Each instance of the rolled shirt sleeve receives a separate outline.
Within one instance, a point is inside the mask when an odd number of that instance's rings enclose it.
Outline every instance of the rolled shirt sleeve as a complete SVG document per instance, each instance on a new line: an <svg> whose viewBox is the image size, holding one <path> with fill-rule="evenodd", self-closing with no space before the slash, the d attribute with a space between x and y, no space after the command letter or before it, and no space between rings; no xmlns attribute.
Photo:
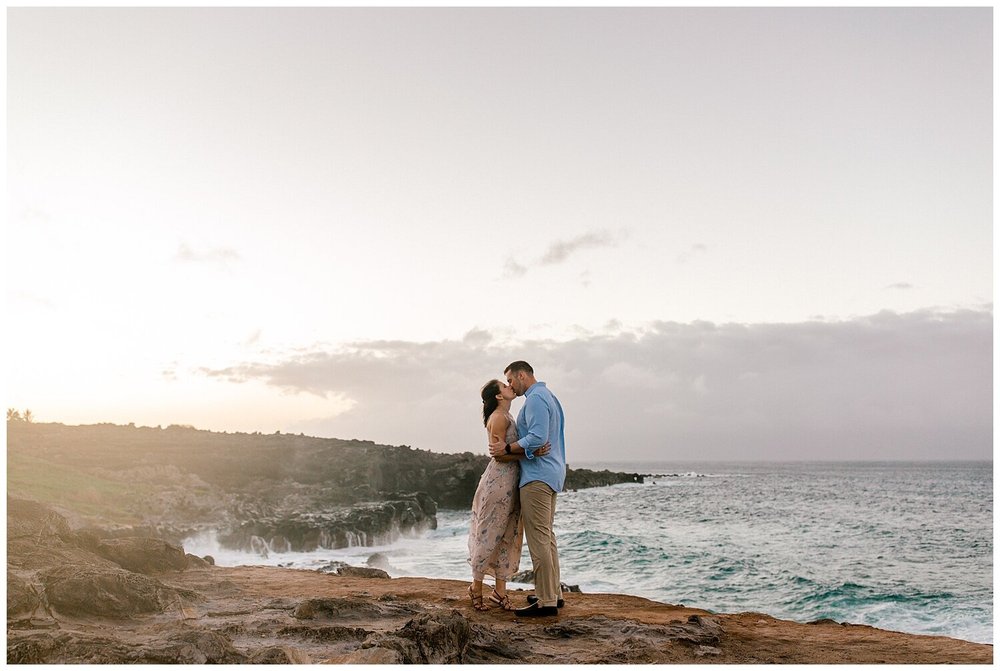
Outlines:
<svg viewBox="0 0 1000 671"><path fill-rule="evenodd" d="M518 445L523 448L528 459L534 459L533 452L549 441L550 409L540 394L531 394L525 399L524 416L527 426L527 433L518 439Z"/></svg>

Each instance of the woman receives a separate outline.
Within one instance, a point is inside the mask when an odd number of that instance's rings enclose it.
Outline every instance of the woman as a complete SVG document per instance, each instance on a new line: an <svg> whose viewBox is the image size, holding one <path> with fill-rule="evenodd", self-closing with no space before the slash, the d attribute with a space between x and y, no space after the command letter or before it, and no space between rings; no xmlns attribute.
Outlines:
<svg viewBox="0 0 1000 671"><path fill-rule="evenodd" d="M518 569L522 548L523 525L520 513L519 488L520 468L517 462L523 455L503 455L491 459L482 476L473 500L468 549L473 578L468 592L475 610L489 610L483 602L483 578L491 574L495 579L495 586L489 600L505 610L515 610L506 591L506 582ZM499 440L506 443L516 442L518 437L515 423L509 412L511 401L517 396L510 386L498 380L491 380L482 389L483 419L489 438L488 442ZM534 452L535 456L542 456L549 450L546 446Z"/></svg>

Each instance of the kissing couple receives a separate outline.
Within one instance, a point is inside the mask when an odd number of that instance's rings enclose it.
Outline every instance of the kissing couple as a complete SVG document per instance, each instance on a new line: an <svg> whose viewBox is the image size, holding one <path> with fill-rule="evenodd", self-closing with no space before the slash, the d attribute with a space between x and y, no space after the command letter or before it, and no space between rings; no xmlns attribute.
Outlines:
<svg viewBox="0 0 1000 671"><path fill-rule="evenodd" d="M558 400L545 384L536 380L531 366L526 361L514 361L503 370L507 381L491 380L482 388L483 420L489 439L490 461L482 475L473 500L468 548L473 580L468 591L474 610L486 611L492 607L484 604L483 579L491 575L496 582L488 601L505 611L513 611L516 617L555 616L563 605L557 547L553 526L557 494L563 490L566 474L563 410ZM526 536L534 573L535 594L527 596L527 606L518 608L512 603L505 586L519 566L522 549L522 534ZM518 397L525 397L515 423L510 413L511 402Z"/></svg>

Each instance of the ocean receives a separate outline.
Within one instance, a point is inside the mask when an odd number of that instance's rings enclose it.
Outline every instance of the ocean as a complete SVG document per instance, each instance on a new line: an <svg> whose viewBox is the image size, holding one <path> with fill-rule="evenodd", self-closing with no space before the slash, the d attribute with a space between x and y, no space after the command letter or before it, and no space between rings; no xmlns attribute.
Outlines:
<svg viewBox="0 0 1000 671"><path fill-rule="evenodd" d="M993 639L993 462L779 463L609 463L573 465L587 468L660 474L647 482L565 492L558 497L555 530L559 547L562 579L586 592L626 593L721 613L753 611L802 622L826 618L916 634L942 635L989 644ZM387 557L390 575L469 580L466 552L468 511L441 510L437 528L384 545L298 553L271 553L267 558L219 549L211 535L185 541L187 552L213 555L219 565L263 564L315 569L333 560L362 566L375 551ZM532 567L525 547L520 568Z"/></svg>

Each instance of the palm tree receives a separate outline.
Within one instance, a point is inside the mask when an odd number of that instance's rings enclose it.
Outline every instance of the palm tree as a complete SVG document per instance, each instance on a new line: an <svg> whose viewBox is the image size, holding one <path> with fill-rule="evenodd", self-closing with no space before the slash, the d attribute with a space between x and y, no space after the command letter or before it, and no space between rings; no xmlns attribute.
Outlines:
<svg viewBox="0 0 1000 671"><path fill-rule="evenodd" d="M8 408L7 413L7 422L14 421L21 421L22 419L20 412L13 408Z"/></svg>
<svg viewBox="0 0 1000 671"><path fill-rule="evenodd" d="M26 422L31 423L33 420L33 415L30 409L26 409L23 414L23 420Z"/></svg>

